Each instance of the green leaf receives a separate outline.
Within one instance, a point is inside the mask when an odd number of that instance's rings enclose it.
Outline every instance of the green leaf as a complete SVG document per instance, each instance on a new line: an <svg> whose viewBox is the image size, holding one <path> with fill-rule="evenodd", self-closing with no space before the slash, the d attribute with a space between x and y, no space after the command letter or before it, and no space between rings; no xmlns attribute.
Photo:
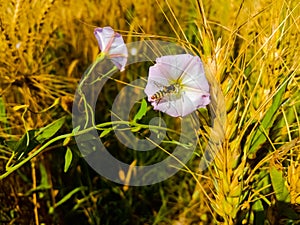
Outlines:
<svg viewBox="0 0 300 225"><path fill-rule="evenodd" d="M252 207L253 210L256 211L264 211L263 205L261 201L262 200L257 199L259 200L255 201Z"/></svg>
<svg viewBox="0 0 300 225"><path fill-rule="evenodd" d="M43 188L50 188L51 186L48 181L48 176L47 171L45 167L41 162L39 165L41 178L41 182L39 186L41 186Z"/></svg>
<svg viewBox="0 0 300 225"><path fill-rule="evenodd" d="M133 121L136 122L138 120L142 119L142 117L146 114L147 110L147 103L145 99L142 99L141 105L139 109L139 110L134 117Z"/></svg>
<svg viewBox="0 0 300 225"><path fill-rule="evenodd" d="M72 155L73 157L71 149L68 147L67 146L67 150L65 156L64 172L66 173L68 170L71 164L72 160Z"/></svg>
<svg viewBox="0 0 300 225"><path fill-rule="evenodd" d="M13 147L14 150L16 154L16 158L19 160L22 156L26 156L28 152L29 152L32 150L39 144L34 138L37 131L38 130L30 130L26 132L21 138Z"/></svg>
<svg viewBox="0 0 300 225"><path fill-rule="evenodd" d="M54 136L57 131L61 128L65 121L65 120L64 116L43 128L32 130L27 131L21 138L14 146L14 150L16 153L16 157L18 160L22 157L25 156L37 146L45 141L50 138Z"/></svg>
<svg viewBox="0 0 300 225"><path fill-rule="evenodd" d="M39 129L38 133L36 135L36 139L39 143L43 143L46 140L50 138L55 135L55 134L62 126L65 122L65 117L63 117L55 121L43 128Z"/></svg>
<svg viewBox="0 0 300 225"><path fill-rule="evenodd" d="M63 146L67 146L70 142L72 140L72 136L70 136L66 138L65 139L63 142Z"/></svg>
<svg viewBox="0 0 300 225"><path fill-rule="evenodd" d="M264 208L261 200L256 200L258 201L255 201L252 207L252 208L254 212L254 223L252 224L264 224L265 220L265 217Z"/></svg>
<svg viewBox="0 0 300 225"><path fill-rule="evenodd" d="M275 192L276 199L281 202L290 203L290 194L285 184L286 181L285 180L283 177L282 171L277 170L275 167L271 167L270 170L270 175L272 186Z"/></svg>
<svg viewBox="0 0 300 225"><path fill-rule="evenodd" d="M285 186L286 181L283 176L282 171L278 170L274 167L270 167L270 174L272 186L274 190L277 201L276 207L277 207L281 215L287 218L291 219L296 220L300 219L300 218L299 214L295 212L293 208L291 206L291 197L288 189L286 185Z"/></svg>
<svg viewBox="0 0 300 225"><path fill-rule="evenodd" d="M250 140L250 145L249 154L256 152L259 146L264 143L267 139L265 135L265 132L269 133L268 132L268 131L272 126L275 119L275 115L282 103L282 98L285 92L288 82L286 81L280 88L274 96L272 105L270 107L266 113L260 124L258 128Z"/></svg>
<svg viewBox="0 0 300 225"><path fill-rule="evenodd" d="M83 186L82 187L78 187L74 189L67 194L59 201L53 206L52 205L49 209L49 214L55 213L54 212L55 208L56 208L64 203L68 200L75 194L80 191L84 191L87 190L87 187Z"/></svg>
<svg viewBox="0 0 300 225"><path fill-rule="evenodd" d="M105 136L111 132L111 130L114 130L112 128L108 128L108 129L103 130L100 135L100 139L101 138Z"/></svg>
<svg viewBox="0 0 300 225"><path fill-rule="evenodd" d="M76 135L76 134L80 129L80 125L74 128L73 129L72 133L75 135Z"/></svg>

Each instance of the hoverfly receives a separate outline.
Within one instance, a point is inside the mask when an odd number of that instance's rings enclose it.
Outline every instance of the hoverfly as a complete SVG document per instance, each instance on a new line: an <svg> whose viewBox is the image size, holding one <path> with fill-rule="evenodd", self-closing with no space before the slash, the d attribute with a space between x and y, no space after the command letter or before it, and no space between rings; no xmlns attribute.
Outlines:
<svg viewBox="0 0 300 225"><path fill-rule="evenodd" d="M181 86L177 83L173 83L175 84L172 84L168 86L162 86L163 88L152 95L151 98L152 100L156 101L156 102L158 105L161 100L161 99L167 96L172 94L176 94L179 93L180 87Z"/></svg>

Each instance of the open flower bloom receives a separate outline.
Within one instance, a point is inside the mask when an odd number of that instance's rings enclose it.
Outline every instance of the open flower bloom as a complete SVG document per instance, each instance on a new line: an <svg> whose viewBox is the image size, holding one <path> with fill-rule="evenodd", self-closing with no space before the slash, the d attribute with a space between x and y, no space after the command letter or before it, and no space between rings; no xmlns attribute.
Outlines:
<svg viewBox="0 0 300 225"><path fill-rule="evenodd" d="M128 52L127 48L121 35L113 30L111 27L105 27L101 28L97 28L94 30L94 34L98 42L99 47L102 53L107 54L112 61L117 67L120 71L123 71L127 62Z"/></svg>
<svg viewBox="0 0 300 225"><path fill-rule="evenodd" d="M188 54L180 54L178 55L173 55L163 56L156 59L156 64L150 67L148 81L144 91L147 95L149 101L155 109L166 113L171 116L176 117L180 116L182 117L191 113L200 107L204 107L210 103L209 85L205 75L202 63L199 57Z"/></svg>

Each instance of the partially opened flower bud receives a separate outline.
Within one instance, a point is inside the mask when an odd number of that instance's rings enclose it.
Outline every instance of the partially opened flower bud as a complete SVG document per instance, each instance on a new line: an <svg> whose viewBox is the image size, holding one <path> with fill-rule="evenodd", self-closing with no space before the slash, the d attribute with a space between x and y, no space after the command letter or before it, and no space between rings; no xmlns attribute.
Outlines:
<svg viewBox="0 0 300 225"><path fill-rule="evenodd" d="M111 27L104 27L102 28L97 28L94 30L94 34L98 42L99 47L102 53L107 54L108 56L121 72L124 70L127 62L128 55L128 51L123 39L121 35L113 30Z"/></svg>

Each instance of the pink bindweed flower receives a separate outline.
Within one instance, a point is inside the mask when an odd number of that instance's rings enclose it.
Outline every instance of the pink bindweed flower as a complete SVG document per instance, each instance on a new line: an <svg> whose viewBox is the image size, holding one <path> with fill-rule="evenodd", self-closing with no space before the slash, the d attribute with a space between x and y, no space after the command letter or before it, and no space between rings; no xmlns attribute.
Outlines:
<svg viewBox="0 0 300 225"><path fill-rule="evenodd" d="M101 28L95 28L94 33L95 36L98 42L99 47L102 53L107 54L112 61L117 67L120 71L123 71L127 62L128 52L127 48L121 35L113 30L111 27L105 27Z"/></svg>
<svg viewBox="0 0 300 225"><path fill-rule="evenodd" d="M199 57L188 54L180 54L178 55L173 55L163 56L156 59L156 65L149 67L149 75L147 84L144 90L148 97L148 101L153 105L154 109L164 112L173 117L186 116L199 108L204 107L210 103L209 85L207 81L202 63Z"/></svg>

